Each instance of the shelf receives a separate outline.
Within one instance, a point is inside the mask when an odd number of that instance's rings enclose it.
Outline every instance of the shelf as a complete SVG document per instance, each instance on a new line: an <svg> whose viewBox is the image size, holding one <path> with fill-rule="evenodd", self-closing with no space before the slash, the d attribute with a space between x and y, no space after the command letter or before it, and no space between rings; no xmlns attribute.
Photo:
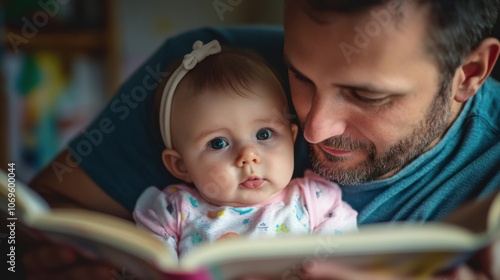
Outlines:
<svg viewBox="0 0 500 280"><path fill-rule="evenodd" d="M23 30L24 25L7 24L5 30L0 30L4 32L2 41L7 51L17 53L18 51L27 53L44 52L51 52L56 53L61 56L70 61L76 56L91 56L102 61L106 74L106 96L109 97L113 95L118 85L120 70L120 53L117 12L116 0L108 0L104 1L96 0L91 1L85 0L72 0L75 11L80 11L75 16L89 11L89 9L98 7L101 11L99 20L79 22L76 26L74 20L67 24L62 24L58 22L52 22L38 29L34 35L26 34L22 34L30 30ZM83 9L81 8L88 4L87 8ZM26 15L31 19L33 16ZM90 25L88 22L95 23Z"/></svg>
<svg viewBox="0 0 500 280"><path fill-rule="evenodd" d="M77 31L69 32L69 31L53 33L44 33L40 32L31 38L26 38L21 36L22 32L21 30L11 29L7 29L4 38L4 43L10 51L15 51L16 49L12 42L18 43L17 49L23 51L38 50L45 50L83 53L99 51L105 51L107 47L106 33L97 31Z"/></svg>

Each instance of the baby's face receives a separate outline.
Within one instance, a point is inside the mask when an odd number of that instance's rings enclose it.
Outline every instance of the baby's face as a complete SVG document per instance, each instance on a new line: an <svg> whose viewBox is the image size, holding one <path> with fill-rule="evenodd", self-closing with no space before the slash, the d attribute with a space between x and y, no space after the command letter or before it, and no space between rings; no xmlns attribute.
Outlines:
<svg viewBox="0 0 500 280"><path fill-rule="evenodd" d="M263 87L254 87L252 92L243 97L236 94L224 94L205 92L197 95L183 94L176 95L172 113L172 128L174 144L182 159L183 166L187 169L192 181L205 199L214 205L246 206L263 203L279 194L287 185L293 173L293 149L296 126L292 127L285 115L287 104L280 94Z"/></svg>

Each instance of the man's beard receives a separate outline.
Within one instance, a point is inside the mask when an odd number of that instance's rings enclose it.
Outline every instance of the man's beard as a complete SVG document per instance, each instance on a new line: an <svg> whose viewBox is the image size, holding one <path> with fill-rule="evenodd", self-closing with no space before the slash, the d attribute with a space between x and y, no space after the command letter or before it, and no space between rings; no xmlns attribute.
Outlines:
<svg viewBox="0 0 500 280"><path fill-rule="evenodd" d="M451 116L451 107L449 97L451 92L450 83L441 83L441 87L425 119L408 135L401 139L386 152L380 155L376 154L375 146L371 143L365 141L353 140L343 136L334 137L327 139L320 143L325 146L340 150L361 150L366 152L367 156L366 160L353 167L344 168L336 166L335 163L339 163L349 160L346 158L333 156L322 151L318 148L314 149L314 145L309 144L309 155L313 170L319 175L329 180L338 182L343 185L352 185L372 181L390 172L397 171L401 169L422 153L429 145L447 129Z"/></svg>

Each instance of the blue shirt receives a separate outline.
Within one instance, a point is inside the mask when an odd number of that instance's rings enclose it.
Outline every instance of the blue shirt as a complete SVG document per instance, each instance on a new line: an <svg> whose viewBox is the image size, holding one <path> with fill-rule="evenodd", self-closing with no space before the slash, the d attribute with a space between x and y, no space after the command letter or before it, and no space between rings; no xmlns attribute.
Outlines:
<svg viewBox="0 0 500 280"><path fill-rule="evenodd" d="M276 68L286 82L286 69L282 61L283 49L283 33L281 27L248 27L206 28L190 31L168 39L150 59L144 64L124 83L105 109L84 132L72 140L68 148L81 168L109 195L131 212L137 199L144 189L151 185L164 186L179 181L169 174L161 160L161 152L164 148L153 114L153 99L163 72L172 61L191 51L193 43L198 39L206 43L216 38L220 43L254 50ZM463 111L441 141L433 148L419 157L391 178L353 186L341 186L344 193L344 199L359 212L359 224L401 220L438 220L465 202L482 197L500 188L500 85L490 78L474 97L466 103ZM308 165L307 148L303 137L299 137L296 145L295 176L301 176ZM67 170L61 172L63 180ZM70 167L76 165L65 163Z"/></svg>

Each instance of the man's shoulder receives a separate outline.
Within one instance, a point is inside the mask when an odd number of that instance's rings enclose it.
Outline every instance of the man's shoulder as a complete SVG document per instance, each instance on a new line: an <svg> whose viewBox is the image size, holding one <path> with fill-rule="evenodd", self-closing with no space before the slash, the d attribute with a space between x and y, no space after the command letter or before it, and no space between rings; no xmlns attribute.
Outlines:
<svg viewBox="0 0 500 280"><path fill-rule="evenodd" d="M488 78L473 99L472 107L469 113L470 117L478 117L480 121L484 122L486 124L500 137L500 82L492 78Z"/></svg>
<svg viewBox="0 0 500 280"><path fill-rule="evenodd" d="M284 39L282 26L270 25L255 25L251 26L243 25L238 26L216 27L207 27L199 28L184 32L169 38L161 48L164 49L173 49L180 50L177 56L182 55L191 49L193 44L196 40L200 40L206 42L213 40L218 40L220 44L254 51L264 58L274 67L281 68Z"/></svg>
<svg viewBox="0 0 500 280"><path fill-rule="evenodd" d="M246 25L238 25L236 26L230 26L222 27L216 26L202 27L185 31L167 39L167 41L184 41L192 44L196 40L211 40L216 39L222 44L234 46L235 47L255 49L273 49L277 47L281 48L283 41L283 29L281 26L271 25L254 25L250 26Z"/></svg>
<svg viewBox="0 0 500 280"><path fill-rule="evenodd" d="M221 44L243 49L251 50L255 52L263 58L283 76L285 72L282 59L283 55L284 39L282 26L268 25L259 25L251 26L239 25L241 26L217 27L207 27L193 30L180 36L186 36L189 38L184 38L184 42L194 42L195 39L205 37L207 41L213 39L218 40Z"/></svg>

